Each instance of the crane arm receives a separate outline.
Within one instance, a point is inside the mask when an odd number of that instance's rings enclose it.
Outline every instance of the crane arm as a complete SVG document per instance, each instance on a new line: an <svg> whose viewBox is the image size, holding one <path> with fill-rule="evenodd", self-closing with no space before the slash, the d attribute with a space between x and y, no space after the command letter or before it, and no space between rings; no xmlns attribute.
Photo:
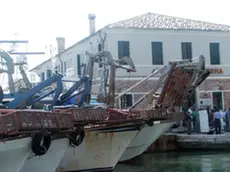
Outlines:
<svg viewBox="0 0 230 172"><path fill-rule="evenodd" d="M32 87L32 86L24 70L22 66L20 64L19 69L21 74L23 78L24 84L25 82L26 88L27 88L31 89Z"/></svg>
<svg viewBox="0 0 230 172"><path fill-rule="evenodd" d="M56 104L59 97L62 91L62 78L63 76L58 74L51 77L45 81L34 87L23 94L18 95L15 99L8 103L7 106L7 107L11 109L15 109L24 108L29 105L32 105L33 101L31 99L34 95L38 93L43 89L48 86L56 82L57 83L57 87L55 91L55 95L52 101L51 106L51 107L55 105ZM46 94L47 97L50 94ZM51 94L53 91L50 92L50 93Z"/></svg>

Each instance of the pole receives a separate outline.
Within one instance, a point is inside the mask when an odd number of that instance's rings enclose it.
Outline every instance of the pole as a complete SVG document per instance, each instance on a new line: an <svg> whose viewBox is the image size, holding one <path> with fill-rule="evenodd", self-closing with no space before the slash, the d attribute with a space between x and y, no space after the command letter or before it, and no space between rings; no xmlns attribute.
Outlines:
<svg viewBox="0 0 230 172"><path fill-rule="evenodd" d="M162 67L160 69L156 70L152 73L146 77L144 78L140 81L131 87L120 94L114 99L116 100L122 96L126 93L133 89L134 88L142 83L147 80L151 77L165 70L166 68L166 66Z"/></svg>
<svg viewBox="0 0 230 172"><path fill-rule="evenodd" d="M199 110L200 106L200 102L199 93L199 88L197 86L195 90L195 96L196 106Z"/></svg>

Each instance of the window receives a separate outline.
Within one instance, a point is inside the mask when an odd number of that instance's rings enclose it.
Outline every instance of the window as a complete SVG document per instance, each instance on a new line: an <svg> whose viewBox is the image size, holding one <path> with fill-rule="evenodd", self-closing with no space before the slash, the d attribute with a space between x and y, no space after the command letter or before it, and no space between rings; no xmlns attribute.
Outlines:
<svg viewBox="0 0 230 172"><path fill-rule="evenodd" d="M185 59L192 59L192 43L190 42L182 42L181 45L182 55L182 57L183 61Z"/></svg>
<svg viewBox="0 0 230 172"><path fill-rule="evenodd" d="M118 41L118 58L129 57L130 57L130 52L129 41ZM122 62L124 63L120 63L124 65L128 63Z"/></svg>
<svg viewBox="0 0 230 172"><path fill-rule="evenodd" d="M98 44L98 51L99 53L102 49L102 44ZM99 63L99 68L102 68L102 64ZM100 59L101 60L102 60L101 56Z"/></svg>
<svg viewBox="0 0 230 172"><path fill-rule="evenodd" d="M36 80L35 75L33 74L31 74L31 82L35 82Z"/></svg>
<svg viewBox="0 0 230 172"><path fill-rule="evenodd" d="M210 61L211 65L216 65L220 64L220 56L219 47L219 43L210 43L209 48L210 46Z"/></svg>
<svg viewBox="0 0 230 172"><path fill-rule="evenodd" d="M64 64L64 75L67 71L67 66L65 61Z"/></svg>
<svg viewBox="0 0 230 172"><path fill-rule="evenodd" d="M43 71L40 76L40 78L41 82L45 81L45 73Z"/></svg>
<svg viewBox="0 0 230 172"><path fill-rule="evenodd" d="M163 65L163 51L162 42L152 42L152 64L155 65Z"/></svg>
<svg viewBox="0 0 230 172"><path fill-rule="evenodd" d="M52 75L52 71L48 69L46 75L47 73L47 79L51 77Z"/></svg>
<svg viewBox="0 0 230 172"><path fill-rule="evenodd" d="M121 99L121 108L127 108L132 106L133 104L133 95L131 94L126 94L122 96Z"/></svg>
<svg viewBox="0 0 230 172"><path fill-rule="evenodd" d="M77 54L77 71L79 78L81 75L81 63L80 56L81 55Z"/></svg>

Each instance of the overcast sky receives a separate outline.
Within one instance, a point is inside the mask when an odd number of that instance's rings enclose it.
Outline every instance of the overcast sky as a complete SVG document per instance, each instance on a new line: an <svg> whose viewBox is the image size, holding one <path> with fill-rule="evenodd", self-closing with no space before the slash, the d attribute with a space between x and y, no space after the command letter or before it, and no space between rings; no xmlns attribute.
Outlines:
<svg viewBox="0 0 230 172"><path fill-rule="evenodd" d="M0 36L1 40L14 38L14 33L19 33L18 39L27 39L31 42L28 47L28 51L44 51L45 44L54 44L56 47L56 42L55 38L58 36L62 36L66 38L66 48L85 37L89 35L89 29L87 16L90 13L96 14L96 29L99 29L110 23L111 23L149 12L175 16L212 22L217 23L230 25L230 12L229 8L230 2L227 0L179 0L0 0L1 7L0 12L1 17ZM28 61L31 68L48 58L43 56L29 56Z"/></svg>

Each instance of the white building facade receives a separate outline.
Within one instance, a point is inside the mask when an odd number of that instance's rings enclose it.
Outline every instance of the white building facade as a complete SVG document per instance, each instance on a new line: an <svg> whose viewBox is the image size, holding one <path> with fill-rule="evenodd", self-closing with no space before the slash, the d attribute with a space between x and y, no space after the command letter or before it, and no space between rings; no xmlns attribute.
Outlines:
<svg viewBox="0 0 230 172"><path fill-rule="evenodd" d="M203 55L206 59L206 67L209 68L212 74L199 88L200 102L200 106L204 105L217 106L221 109L230 107L230 47L230 26L221 25L173 17L149 13L143 15L109 25L102 29L93 33L91 29L91 35L82 40L61 52L57 56L58 59L56 63L58 71L65 74L68 70L73 70L73 76L80 76L80 67L83 62L87 62L87 58L85 54L85 50L96 52L103 48L111 52L112 56L118 58L126 56L132 58L137 69L136 73L128 73L124 71L118 71L116 80L117 88L117 92L120 92L138 81L149 74L153 69L164 65L168 65L170 60L185 59L191 58ZM47 60L30 71L36 72L40 77L42 81L51 76L52 72L50 72L52 65L51 60ZM134 89L129 94L130 105L144 94L149 91L153 83L154 78L152 81L147 81L145 85ZM98 69L95 69L94 76L98 77Z"/></svg>

